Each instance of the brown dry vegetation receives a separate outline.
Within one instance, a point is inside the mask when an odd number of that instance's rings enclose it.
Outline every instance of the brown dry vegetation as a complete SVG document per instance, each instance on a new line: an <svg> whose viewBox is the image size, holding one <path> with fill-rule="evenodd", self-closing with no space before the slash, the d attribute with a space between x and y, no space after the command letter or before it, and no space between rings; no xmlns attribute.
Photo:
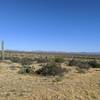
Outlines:
<svg viewBox="0 0 100 100"><path fill-rule="evenodd" d="M56 76L54 77L50 76L46 77L34 74L30 75L26 74L18 74L18 71L21 65L20 64L12 63L6 63L1 62L0 65L0 100L100 100L100 69L98 68L92 69L92 68L87 72L89 73L83 74L77 73L76 69L71 67L66 67L66 64L60 64L65 68L70 69L70 72L65 74L64 76ZM37 68L39 64L33 64L33 66Z"/></svg>

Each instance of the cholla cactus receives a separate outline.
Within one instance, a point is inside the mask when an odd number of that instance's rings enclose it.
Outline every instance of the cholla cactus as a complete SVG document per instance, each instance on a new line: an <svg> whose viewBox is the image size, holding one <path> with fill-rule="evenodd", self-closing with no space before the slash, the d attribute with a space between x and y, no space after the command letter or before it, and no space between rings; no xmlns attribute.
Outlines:
<svg viewBox="0 0 100 100"><path fill-rule="evenodd" d="M3 61L4 59L4 41L2 41L1 46L2 51L1 52L1 57Z"/></svg>

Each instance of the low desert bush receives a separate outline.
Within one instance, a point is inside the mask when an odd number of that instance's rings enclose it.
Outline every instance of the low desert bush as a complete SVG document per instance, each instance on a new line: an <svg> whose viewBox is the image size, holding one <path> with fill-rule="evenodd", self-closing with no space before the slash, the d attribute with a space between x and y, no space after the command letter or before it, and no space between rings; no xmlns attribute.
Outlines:
<svg viewBox="0 0 100 100"><path fill-rule="evenodd" d="M23 66L22 66L18 72L20 74L32 74L34 72L32 68L30 66L26 65L25 65Z"/></svg>
<svg viewBox="0 0 100 100"><path fill-rule="evenodd" d="M69 61L69 66L78 66L79 65L81 61L73 59Z"/></svg>
<svg viewBox="0 0 100 100"><path fill-rule="evenodd" d="M85 68L87 64L87 67L94 68L100 68L100 64L99 63L98 64L96 60L86 61L82 61L73 59L69 61L69 66L85 66Z"/></svg>
<svg viewBox="0 0 100 100"><path fill-rule="evenodd" d="M93 68L100 68L100 64L95 61L97 60L92 60L94 61L89 61L88 64Z"/></svg>
<svg viewBox="0 0 100 100"><path fill-rule="evenodd" d="M71 60L69 63L69 66L75 66L77 71L80 73L86 73L91 67L89 63L87 62L83 62L79 60L73 60L75 59Z"/></svg>
<svg viewBox="0 0 100 100"><path fill-rule="evenodd" d="M76 69L78 72L79 73L87 73L89 71L86 69L77 67Z"/></svg>
<svg viewBox="0 0 100 100"><path fill-rule="evenodd" d="M100 63L98 63L96 67L96 68L100 68Z"/></svg>
<svg viewBox="0 0 100 100"><path fill-rule="evenodd" d="M8 58L13 62L16 63L20 63L21 59L22 58L16 57L10 57L12 58Z"/></svg>
<svg viewBox="0 0 100 100"><path fill-rule="evenodd" d="M54 76L63 74L66 70L66 69L61 67L60 64L53 63L49 63L45 65L40 69L38 71L37 69L36 73L44 76Z"/></svg>
<svg viewBox="0 0 100 100"><path fill-rule="evenodd" d="M80 64L79 62L77 66L79 67L79 68L88 70L88 69L92 67L86 62L80 62Z"/></svg>
<svg viewBox="0 0 100 100"><path fill-rule="evenodd" d="M88 72L88 70L92 67L86 62L81 62L77 65L76 69L77 69L79 73L84 73Z"/></svg>
<svg viewBox="0 0 100 100"><path fill-rule="evenodd" d="M65 61L64 58L60 57L55 57L54 60L56 63L63 63Z"/></svg>
<svg viewBox="0 0 100 100"><path fill-rule="evenodd" d="M47 63L48 61L47 57L44 58L40 57L39 58L35 58L35 61L37 61L37 63Z"/></svg>
<svg viewBox="0 0 100 100"><path fill-rule="evenodd" d="M23 65L29 65L33 63L33 59L31 58L23 57L25 58L16 57L12 57L10 58L9 58L12 62L17 63L21 63Z"/></svg>
<svg viewBox="0 0 100 100"><path fill-rule="evenodd" d="M22 65L29 65L33 63L33 59L29 58L22 58L20 62Z"/></svg>

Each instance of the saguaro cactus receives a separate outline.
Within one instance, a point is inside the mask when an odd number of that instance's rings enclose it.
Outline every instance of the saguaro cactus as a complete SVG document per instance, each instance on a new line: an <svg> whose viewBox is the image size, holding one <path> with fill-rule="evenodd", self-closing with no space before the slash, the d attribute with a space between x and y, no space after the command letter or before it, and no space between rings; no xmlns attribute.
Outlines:
<svg viewBox="0 0 100 100"><path fill-rule="evenodd" d="M2 51L1 52L1 57L3 61L4 59L4 41L2 41L1 46Z"/></svg>

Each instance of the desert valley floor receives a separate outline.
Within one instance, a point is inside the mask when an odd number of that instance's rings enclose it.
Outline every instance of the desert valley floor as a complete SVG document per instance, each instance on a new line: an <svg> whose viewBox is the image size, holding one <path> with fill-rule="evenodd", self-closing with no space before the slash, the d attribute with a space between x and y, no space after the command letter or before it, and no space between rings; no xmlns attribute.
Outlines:
<svg viewBox="0 0 100 100"><path fill-rule="evenodd" d="M100 69L91 69L88 73L84 74L80 74L75 72L69 73L65 75L64 76L64 77L60 79L56 77L57 78L51 77L41 77L37 75L26 75L18 74L18 68L12 70L11 67L10 69L11 64L1 62L0 65L0 100L100 100Z"/></svg>

